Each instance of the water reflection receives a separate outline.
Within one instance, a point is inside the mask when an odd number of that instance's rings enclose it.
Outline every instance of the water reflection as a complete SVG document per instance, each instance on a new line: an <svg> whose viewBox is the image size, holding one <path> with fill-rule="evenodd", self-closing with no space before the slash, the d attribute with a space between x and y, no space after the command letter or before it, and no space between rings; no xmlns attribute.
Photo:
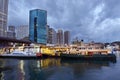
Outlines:
<svg viewBox="0 0 120 80"><path fill-rule="evenodd" d="M47 58L49 59L32 60L27 60L11 59L0 59L0 76L1 80L31 80L79 80L79 78L83 78L81 80L83 79L84 80L84 76L85 77L89 76L88 73L98 73L98 72L100 73L104 66L105 67L110 67L112 64L113 66L116 64L106 61L98 61L100 62L96 61L67 61L63 60L65 61L58 59L60 58L54 59L56 58Z"/></svg>

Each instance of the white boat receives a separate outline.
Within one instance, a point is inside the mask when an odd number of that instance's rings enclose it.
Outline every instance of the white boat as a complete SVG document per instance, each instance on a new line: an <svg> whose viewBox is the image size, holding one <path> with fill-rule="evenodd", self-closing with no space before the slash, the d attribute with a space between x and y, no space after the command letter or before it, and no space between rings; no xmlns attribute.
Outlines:
<svg viewBox="0 0 120 80"><path fill-rule="evenodd" d="M12 53L8 54L1 54L0 57L4 57L9 58L7 57L11 58L9 57L14 58L36 58L36 54L31 52L18 51L13 51Z"/></svg>

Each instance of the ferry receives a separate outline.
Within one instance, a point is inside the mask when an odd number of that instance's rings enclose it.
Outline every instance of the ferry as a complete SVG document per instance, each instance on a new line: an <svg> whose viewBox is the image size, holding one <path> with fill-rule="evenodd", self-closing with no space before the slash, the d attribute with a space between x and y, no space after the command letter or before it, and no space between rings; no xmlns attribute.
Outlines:
<svg viewBox="0 0 120 80"><path fill-rule="evenodd" d="M77 59L82 60L99 60L97 61L102 60L100 61L109 60L116 60L116 58L115 54L113 54L111 50L107 49L103 49L99 48L98 50L98 48L90 47L89 48L81 46L76 46L78 47L72 47L68 50L63 52L61 52L60 56L62 59L66 59L71 60L75 59L79 60Z"/></svg>
<svg viewBox="0 0 120 80"><path fill-rule="evenodd" d="M10 52L5 52L2 54L0 54L0 58L25 58L23 59L28 58L39 58L43 56L39 53L39 47L29 46L23 46L25 47L21 46L23 47L15 47L13 51L12 52L8 51Z"/></svg>

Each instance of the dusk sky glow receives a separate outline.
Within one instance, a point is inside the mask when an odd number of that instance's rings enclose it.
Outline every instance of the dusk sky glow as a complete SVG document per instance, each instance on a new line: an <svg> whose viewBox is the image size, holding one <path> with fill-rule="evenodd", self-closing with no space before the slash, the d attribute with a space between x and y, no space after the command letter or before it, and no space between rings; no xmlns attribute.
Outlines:
<svg viewBox="0 0 120 80"><path fill-rule="evenodd" d="M8 20L8 25L13 25L17 26L22 25L29 25L29 10L36 9L42 9L47 11L47 23L52 27L57 30L60 29L68 30L72 33L71 34L72 39L76 37L77 37L80 39L89 40L87 41L105 42L120 41L120 0L9 0Z"/></svg>

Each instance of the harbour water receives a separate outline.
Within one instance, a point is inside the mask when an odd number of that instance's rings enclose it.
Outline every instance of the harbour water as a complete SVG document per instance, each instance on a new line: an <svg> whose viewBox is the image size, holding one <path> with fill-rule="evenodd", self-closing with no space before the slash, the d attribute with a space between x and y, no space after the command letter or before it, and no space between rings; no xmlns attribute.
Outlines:
<svg viewBox="0 0 120 80"><path fill-rule="evenodd" d="M0 59L0 80L120 80L120 59L119 55L120 55L118 52L117 56L117 60L116 62L100 61L62 61L61 59L57 58L38 59L34 60L36 59L31 60L33 59L26 60L28 59L23 60L19 59Z"/></svg>

